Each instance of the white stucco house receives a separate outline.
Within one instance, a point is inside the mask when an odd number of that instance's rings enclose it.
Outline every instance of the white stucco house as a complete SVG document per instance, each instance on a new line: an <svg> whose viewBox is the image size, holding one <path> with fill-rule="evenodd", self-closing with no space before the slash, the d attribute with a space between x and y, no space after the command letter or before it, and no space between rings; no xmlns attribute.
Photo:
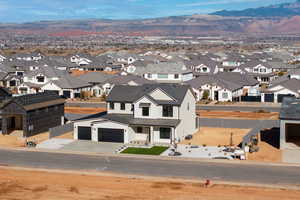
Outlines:
<svg viewBox="0 0 300 200"><path fill-rule="evenodd" d="M206 93L208 99L215 101L223 102L232 101L239 101L240 97L246 95L253 95L255 96L259 89L259 85L258 81L251 77L244 74L235 73L229 72L221 72L221 73L209 75L202 75L192 80L185 82L187 84L191 86L195 94L197 101L199 101L206 97L203 95Z"/></svg>
<svg viewBox="0 0 300 200"><path fill-rule="evenodd" d="M195 133L198 127L198 119L196 115L196 100L190 87L186 85L168 84L146 84L141 86L116 85L111 91L107 99L107 112L103 115L99 114L83 120L78 121L74 123L74 139L83 140L88 140L106 142L116 142L128 144L132 143L153 144L171 144L183 140L188 135Z"/></svg>
<svg viewBox="0 0 300 200"><path fill-rule="evenodd" d="M149 64L145 67L139 67L135 70L135 74L143 77L146 79L163 83L179 83L193 79L193 72L189 69L187 67L183 62L163 62L165 63Z"/></svg>

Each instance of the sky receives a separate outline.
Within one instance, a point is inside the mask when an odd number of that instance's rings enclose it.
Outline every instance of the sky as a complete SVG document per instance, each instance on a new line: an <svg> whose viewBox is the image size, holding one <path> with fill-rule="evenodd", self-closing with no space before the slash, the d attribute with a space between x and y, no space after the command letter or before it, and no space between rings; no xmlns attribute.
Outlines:
<svg viewBox="0 0 300 200"><path fill-rule="evenodd" d="M231 10L239 10L247 8L252 8L281 3L293 2L296 0L0 0L0 23L19 23L36 21L49 20L83 19L139 19L172 16L176 16L198 14L205 14L224 9Z"/></svg>

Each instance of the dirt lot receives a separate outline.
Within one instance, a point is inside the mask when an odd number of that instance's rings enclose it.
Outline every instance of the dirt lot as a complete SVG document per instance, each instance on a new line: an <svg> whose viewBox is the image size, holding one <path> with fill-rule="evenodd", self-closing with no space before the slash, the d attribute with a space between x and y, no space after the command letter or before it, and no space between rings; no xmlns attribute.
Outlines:
<svg viewBox="0 0 300 200"><path fill-rule="evenodd" d="M266 162L282 162L282 152L281 150L276 148L265 142L259 142L259 151L254 153L249 153L247 157L248 160Z"/></svg>
<svg viewBox="0 0 300 200"><path fill-rule="evenodd" d="M21 137L22 136L6 135L1 135L0 133L0 147L25 147L26 139ZM49 132L44 132L46 133L42 133L35 136L29 137L28 136L27 141L33 141L37 143L40 143L44 141L49 139Z"/></svg>
<svg viewBox="0 0 300 200"><path fill-rule="evenodd" d="M104 108L90 108L74 107L65 107L65 113L78 114L95 114L97 113L106 111L106 109Z"/></svg>
<svg viewBox="0 0 300 200"><path fill-rule="evenodd" d="M197 111L197 113L200 117L201 118L213 118L232 119L251 119L255 120L260 119L277 120L279 116L279 114L277 113L267 113L249 112L230 111L215 111L199 110L201 111Z"/></svg>
<svg viewBox="0 0 300 200"><path fill-rule="evenodd" d="M191 143L193 145L202 145L213 146L222 145L220 146L229 145L230 143L231 133L233 133L233 137L232 135L234 145L238 145L242 140L243 136L244 136L251 130L247 129L243 129L225 128L217 128L205 127L201 127L201 128L198 132L193 135L193 139L191 140L186 140L181 143L183 144L187 144Z"/></svg>
<svg viewBox="0 0 300 200"><path fill-rule="evenodd" d="M76 199L85 200L136 200L159 200L157 199L166 200L194 200L198 199L213 200L233 200L237 199L250 200L258 199L271 200L298 200L300 195L300 191L292 191L280 189L235 186L227 185L215 185L205 188L202 183L194 183L185 181L160 179L153 178L149 179L130 178L107 176L97 176L78 174L70 174L43 172L22 171L18 170L0 169L0 199L7 200L33 200L37 199L42 200L72 200Z"/></svg>

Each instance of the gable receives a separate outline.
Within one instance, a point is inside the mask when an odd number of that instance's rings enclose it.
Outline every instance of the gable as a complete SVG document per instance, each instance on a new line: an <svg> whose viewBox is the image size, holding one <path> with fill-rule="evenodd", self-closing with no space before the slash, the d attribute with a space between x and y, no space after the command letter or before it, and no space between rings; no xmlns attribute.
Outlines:
<svg viewBox="0 0 300 200"><path fill-rule="evenodd" d="M172 98L160 89L158 88L156 89L152 92L149 94L152 98L156 100L160 100L173 101L174 99Z"/></svg>
<svg viewBox="0 0 300 200"><path fill-rule="evenodd" d="M12 101L8 103L2 107L2 114L22 114L26 113L26 112L24 108L18 104Z"/></svg>
<svg viewBox="0 0 300 200"><path fill-rule="evenodd" d="M43 90L61 90L61 88L57 86L57 85L52 82L48 82L47 84L40 88Z"/></svg>

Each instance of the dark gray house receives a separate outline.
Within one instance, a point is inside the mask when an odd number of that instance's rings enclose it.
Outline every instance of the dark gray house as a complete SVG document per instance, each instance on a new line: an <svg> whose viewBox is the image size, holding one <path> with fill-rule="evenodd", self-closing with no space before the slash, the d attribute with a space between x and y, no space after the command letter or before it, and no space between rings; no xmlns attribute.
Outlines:
<svg viewBox="0 0 300 200"><path fill-rule="evenodd" d="M49 128L55 127L63 124L64 120L64 107L65 99L53 92L47 92L41 93L33 94L10 98L3 100L0 106L0 115L2 118L2 134L9 134L15 131L23 131L23 137L29 137L49 130Z"/></svg>

